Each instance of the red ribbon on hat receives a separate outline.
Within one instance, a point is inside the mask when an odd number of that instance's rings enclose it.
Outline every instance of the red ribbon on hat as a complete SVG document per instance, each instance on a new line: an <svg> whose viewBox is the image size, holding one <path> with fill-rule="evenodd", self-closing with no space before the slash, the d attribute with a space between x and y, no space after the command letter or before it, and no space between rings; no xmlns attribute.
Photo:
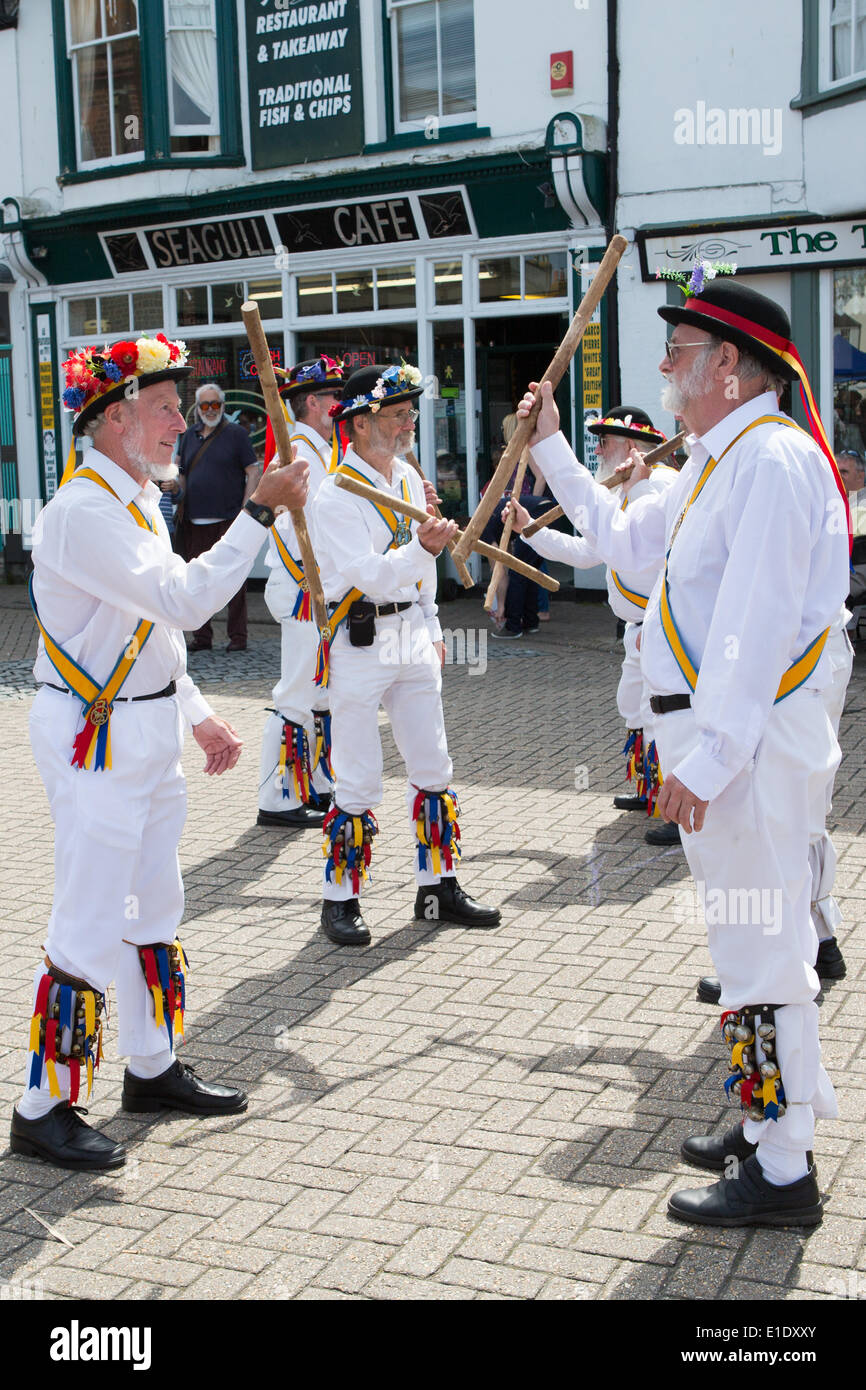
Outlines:
<svg viewBox="0 0 866 1390"><path fill-rule="evenodd" d="M686 299L683 308L717 320L750 336L774 353L794 370L799 380L801 398L812 436L828 460L844 505L849 541L849 555L853 548L853 535L848 496L829 443L804 365L794 343L751 320L699 298L691 297Z"/></svg>

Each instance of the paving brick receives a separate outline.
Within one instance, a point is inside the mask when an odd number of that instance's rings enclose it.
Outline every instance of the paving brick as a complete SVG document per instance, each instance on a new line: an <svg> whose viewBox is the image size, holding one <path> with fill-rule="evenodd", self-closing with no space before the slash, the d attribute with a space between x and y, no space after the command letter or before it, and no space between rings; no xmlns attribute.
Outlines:
<svg viewBox="0 0 866 1390"><path fill-rule="evenodd" d="M387 1273L411 1275L420 1278L434 1274L464 1238L462 1231L428 1226L411 1237L388 1264Z"/></svg>

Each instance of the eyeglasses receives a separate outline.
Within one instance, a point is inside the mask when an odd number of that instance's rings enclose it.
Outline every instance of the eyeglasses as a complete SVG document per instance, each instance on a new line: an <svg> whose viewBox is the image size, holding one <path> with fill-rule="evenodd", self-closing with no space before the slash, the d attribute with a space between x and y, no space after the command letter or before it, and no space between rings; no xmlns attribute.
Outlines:
<svg viewBox="0 0 866 1390"><path fill-rule="evenodd" d="M218 401L199 402L199 407L202 412L211 413L209 412L217 411L222 408L222 403Z"/></svg>
<svg viewBox="0 0 866 1390"><path fill-rule="evenodd" d="M415 424L419 418L419 411L416 409L412 409L407 412L401 412L398 414L391 414L388 418L401 425Z"/></svg>
<svg viewBox="0 0 866 1390"><path fill-rule="evenodd" d="M671 363L675 363L675 358L674 354L683 348L696 346L697 347L705 347L709 345L707 340L699 342L684 342L673 343L669 340L665 340L665 351L667 358Z"/></svg>

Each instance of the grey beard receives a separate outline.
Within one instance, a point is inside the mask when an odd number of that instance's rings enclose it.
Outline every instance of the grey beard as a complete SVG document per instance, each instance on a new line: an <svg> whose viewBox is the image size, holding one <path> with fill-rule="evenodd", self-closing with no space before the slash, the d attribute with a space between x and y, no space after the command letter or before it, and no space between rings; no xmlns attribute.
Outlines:
<svg viewBox="0 0 866 1390"><path fill-rule="evenodd" d="M138 463L149 480L156 483L172 481L179 476L178 466L173 462L166 464L160 464L148 461L133 453L134 460Z"/></svg>
<svg viewBox="0 0 866 1390"><path fill-rule="evenodd" d="M689 405L707 395L712 389L712 382L709 380L707 354L704 352L697 355L695 362L677 387L673 382L668 382L661 392L661 402L662 408L681 418L688 409Z"/></svg>

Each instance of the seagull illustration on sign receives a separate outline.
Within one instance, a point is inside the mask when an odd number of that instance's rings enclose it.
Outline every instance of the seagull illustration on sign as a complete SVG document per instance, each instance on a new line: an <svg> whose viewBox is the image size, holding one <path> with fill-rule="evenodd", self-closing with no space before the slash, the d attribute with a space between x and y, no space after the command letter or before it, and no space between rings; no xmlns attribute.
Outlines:
<svg viewBox="0 0 866 1390"><path fill-rule="evenodd" d="M465 216L462 195L458 193L449 197L434 201L429 199L421 198L420 202L423 209L430 236L435 238L448 235L454 227L463 221Z"/></svg>
<svg viewBox="0 0 866 1390"><path fill-rule="evenodd" d="M284 213L283 220L291 233L296 246L303 246L304 242L308 241L315 246L323 246L322 240L313 231L307 223L290 213Z"/></svg>

